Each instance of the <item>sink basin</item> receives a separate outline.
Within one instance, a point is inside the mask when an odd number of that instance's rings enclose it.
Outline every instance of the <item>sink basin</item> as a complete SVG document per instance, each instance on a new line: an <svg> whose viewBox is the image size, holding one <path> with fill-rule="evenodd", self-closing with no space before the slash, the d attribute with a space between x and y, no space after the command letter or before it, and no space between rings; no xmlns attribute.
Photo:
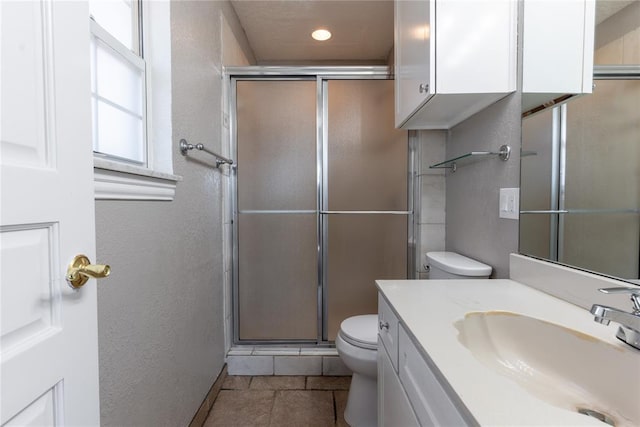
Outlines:
<svg viewBox="0 0 640 427"><path fill-rule="evenodd" d="M470 312L455 325L459 332L459 341L483 364L514 380L532 395L553 405L590 416L615 426L640 426L640 351L629 347L615 346L584 333L542 320L511 312L500 311Z"/></svg>

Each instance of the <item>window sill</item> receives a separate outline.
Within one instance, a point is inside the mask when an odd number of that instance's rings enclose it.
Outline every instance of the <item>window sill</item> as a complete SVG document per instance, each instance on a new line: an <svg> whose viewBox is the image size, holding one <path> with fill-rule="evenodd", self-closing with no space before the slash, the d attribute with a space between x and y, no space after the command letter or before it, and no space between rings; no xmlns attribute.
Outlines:
<svg viewBox="0 0 640 427"><path fill-rule="evenodd" d="M182 177L167 173L155 171L142 167L123 164L99 158L94 158L94 172L95 200L140 200L173 201L177 182L182 181Z"/></svg>

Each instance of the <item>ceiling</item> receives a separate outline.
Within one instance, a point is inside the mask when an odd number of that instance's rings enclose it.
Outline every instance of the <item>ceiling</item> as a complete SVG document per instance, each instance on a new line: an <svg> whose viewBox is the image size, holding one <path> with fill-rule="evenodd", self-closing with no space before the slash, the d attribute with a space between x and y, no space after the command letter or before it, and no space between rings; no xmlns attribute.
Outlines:
<svg viewBox="0 0 640 427"><path fill-rule="evenodd" d="M253 50L258 64L298 64L302 65L311 63L340 65L351 64L386 64L393 47L393 0L230 0L238 16ZM598 23L637 0L597 0L596 22ZM310 35L313 30L321 27L328 29L334 34L329 41L321 42L313 40Z"/></svg>
<svg viewBox="0 0 640 427"><path fill-rule="evenodd" d="M355 64L385 64L393 46L393 0L257 0L230 0L246 33L249 42L254 52L258 64L274 64L331 63L341 65L348 63ZM326 28L334 34L330 40L323 42L314 41L311 37L311 32L320 27Z"/></svg>

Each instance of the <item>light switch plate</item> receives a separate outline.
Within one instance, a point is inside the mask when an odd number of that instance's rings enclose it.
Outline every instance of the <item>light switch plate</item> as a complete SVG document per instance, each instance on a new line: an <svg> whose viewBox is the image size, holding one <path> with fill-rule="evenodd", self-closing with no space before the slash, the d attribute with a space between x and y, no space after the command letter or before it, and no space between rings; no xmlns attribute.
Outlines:
<svg viewBox="0 0 640 427"><path fill-rule="evenodd" d="M499 218L515 219L519 219L519 188L500 188L499 207Z"/></svg>

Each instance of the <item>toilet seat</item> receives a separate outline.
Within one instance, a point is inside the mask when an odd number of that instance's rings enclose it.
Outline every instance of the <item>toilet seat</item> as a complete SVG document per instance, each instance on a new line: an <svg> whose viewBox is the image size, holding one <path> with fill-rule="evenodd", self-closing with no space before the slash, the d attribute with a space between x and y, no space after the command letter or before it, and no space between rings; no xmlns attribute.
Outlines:
<svg viewBox="0 0 640 427"><path fill-rule="evenodd" d="M377 337L378 315L360 315L348 318L343 321L340 327L340 334L343 339L350 344L364 349L377 350Z"/></svg>

